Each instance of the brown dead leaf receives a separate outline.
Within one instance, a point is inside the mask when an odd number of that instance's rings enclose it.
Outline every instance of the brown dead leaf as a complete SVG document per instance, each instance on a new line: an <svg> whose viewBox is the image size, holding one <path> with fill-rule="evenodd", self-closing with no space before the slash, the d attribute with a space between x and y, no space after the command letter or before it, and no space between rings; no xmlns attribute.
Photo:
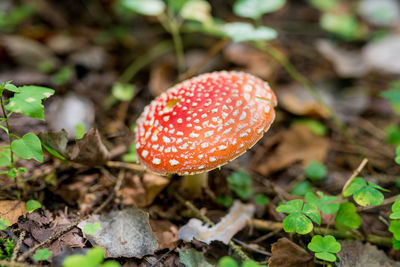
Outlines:
<svg viewBox="0 0 400 267"><path fill-rule="evenodd" d="M158 241L158 246L157 250L162 250L167 248L171 251L175 246L177 242L178 238L178 230L177 226L171 223L170 221L166 220L150 220L150 225L155 236Z"/></svg>
<svg viewBox="0 0 400 267"><path fill-rule="evenodd" d="M300 124L293 124L290 128L283 133L281 142L273 153L269 154L267 159L262 161L257 164L256 169L258 172L264 175L283 169L292 164L300 160L305 166L313 160L324 161L329 147L329 142L325 137L316 135L310 130L308 126Z"/></svg>
<svg viewBox="0 0 400 267"><path fill-rule="evenodd" d="M272 255L268 262L268 266L273 267L290 267L294 266L301 267L310 267L315 266L313 260L313 256L311 255L304 249L298 245L286 238L280 238L277 242L273 244L271 249Z"/></svg>
<svg viewBox="0 0 400 267"><path fill-rule="evenodd" d="M135 205L138 207L144 207L150 205L154 200L159 193L168 185L170 181L169 179L155 174L145 173L142 179L137 175L133 175L126 179L126 185L120 190L120 194L122 197L122 203L125 205Z"/></svg>
<svg viewBox="0 0 400 267"><path fill-rule="evenodd" d="M105 146L102 141L99 133L96 128L92 128L86 133L82 139L78 140L75 146L69 154L71 160L85 165L92 166L103 165L109 158L109 152Z"/></svg>
<svg viewBox="0 0 400 267"><path fill-rule="evenodd" d="M373 267L377 266L384 267L399 267L400 263L388 258L384 251L380 250L375 246L368 243L364 244L358 240L356 241L349 241L341 242L341 250L336 254L340 260L337 264L338 267Z"/></svg>
<svg viewBox="0 0 400 267"><path fill-rule="evenodd" d="M21 201L15 200L3 200L1 201L0 202L0 218L4 220L9 220L11 226L12 225L18 222L18 218L22 215L26 216L26 212L25 203Z"/></svg>

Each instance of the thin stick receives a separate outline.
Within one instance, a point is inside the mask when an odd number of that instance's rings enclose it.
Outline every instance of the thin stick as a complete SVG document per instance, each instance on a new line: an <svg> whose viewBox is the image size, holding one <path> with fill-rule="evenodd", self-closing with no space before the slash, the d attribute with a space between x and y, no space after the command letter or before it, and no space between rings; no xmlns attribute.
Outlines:
<svg viewBox="0 0 400 267"><path fill-rule="evenodd" d="M211 221L208 217L201 213L201 211L191 203L191 202L184 199L178 194L176 193L175 195L176 199L184 205L194 213L196 217L197 217L211 226L215 226L215 223ZM243 250L232 241L231 242L230 240L229 245L232 249L242 260L242 261L249 260L251 260L250 259Z"/></svg>
<svg viewBox="0 0 400 267"><path fill-rule="evenodd" d="M23 229L22 232L21 232L16 245L13 251L11 259L11 262L15 262L15 260L20 249L22 244L23 239L24 240L26 233L25 229L24 231Z"/></svg>
<svg viewBox="0 0 400 267"><path fill-rule="evenodd" d="M347 181L343 187L342 191L342 195L343 193L349 185L354 179L355 177L359 175L359 174L366 165L368 163L368 159L366 158L364 158L356 170L353 171L353 173Z"/></svg>
<svg viewBox="0 0 400 267"><path fill-rule="evenodd" d="M16 262L12 262L4 260L0 260L0 266L18 267L39 267L39 265L32 265Z"/></svg>
<svg viewBox="0 0 400 267"><path fill-rule="evenodd" d="M57 233L53 235L46 240L34 246L20 256L19 256L17 260L20 261L24 261L28 256L32 254L39 248L44 246L49 245L54 241L61 237L63 235L71 230L84 220L88 219L91 215L87 215L83 217L81 217L76 220L70 225L67 226L63 229ZM105 201L96 209L94 211L92 214L97 214L113 199L120 187L122 183L124 176L125 173L122 169L114 187L113 191Z"/></svg>

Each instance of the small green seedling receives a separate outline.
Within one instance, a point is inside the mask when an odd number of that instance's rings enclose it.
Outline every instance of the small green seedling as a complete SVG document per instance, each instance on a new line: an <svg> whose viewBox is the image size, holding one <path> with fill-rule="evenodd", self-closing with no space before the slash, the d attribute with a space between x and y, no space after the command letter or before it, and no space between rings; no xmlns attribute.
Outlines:
<svg viewBox="0 0 400 267"><path fill-rule="evenodd" d="M396 152L395 162L400 165L400 144L398 147L397 145Z"/></svg>
<svg viewBox="0 0 400 267"><path fill-rule="evenodd" d="M380 186L370 182L367 183L364 179L360 177L356 177L348 186L343 192L343 196L348 197L352 195L355 202L361 206L368 206L366 205L376 206L381 205L384 199L384 195L378 190L385 191L390 191L385 189Z"/></svg>
<svg viewBox="0 0 400 267"><path fill-rule="evenodd" d="M27 200L25 207L26 205L26 210L29 214L30 213L42 207L41 203L35 200L29 200L28 202Z"/></svg>
<svg viewBox="0 0 400 267"><path fill-rule="evenodd" d="M88 223L84 226L83 231L85 234L89 235L93 235L97 232L101 230L102 230L102 228L100 224L101 223L96 222L92 224L90 223Z"/></svg>
<svg viewBox="0 0 400 267"><path fill-rule="evenodd" d="M8 239L0 239L0 260L6 259L7 260L11 260L13 252L15 245L12 239ZM4 247L4 249L1 248Z"/></svg>
<svg viewBox="0 0 400 267"><path fill-rule="evenodd" d="M313 181L317 181L322 180L326 177L327 173L326 167L321 163L317 161L312 161L307 165L305 169L305 173L308 178Z"/></svg>
<svg viewBox="0 0 400 267"><path fill-rule="evenodd" d="M399 126L395 124L392 124L385 128L386 140L386 142L391 145L398 146L400 145L400 128Z"/></svg>
<svg viewBox="0 0 400 267"><path fill-rule="evenodd" d="M0 231L1 231L5 230L9 225L10 227L10 221L5 219L1 219L0 217Z"/></svg>
<svg viewBox="0 0 400 267"><path fill-rule="evenodd" d="M287 232L295 232L299 234L306 234L312 231L313 225L312 220L320 226L321 220L321 215L317 208L314 204L308 203L303 203L303 200L298 199L296 200L292 200L285 203L280 204L276 209L276 211L289 214L290 215L286 216L283 222L283 229Z"/></svg>
<svg viewBox="0 0 400 267"><path fill-rule="evenodd" d="M228 207L232 206L233 202L233 198L231 196L227 195L221 195L217 197L217 203L218 203L226 207Z"/></svg>
<svg viewBox="0 0 400 267"><path fill-rule="evenodd" d="M293 122L295 124L300 124L305 125L315 134L320 136L324 136L327 134L328 130L326 126L322 123L319 121L311 119L298 119Z"/></svg>
<svg viewBox="0 0 400 267"><path fill-rule="evenodd" d="M392 240L392 246L394 250L399 250L400 248L400 240L398 240L393 237Z"/></svg>
<svg viewBox="0 0 400 267"><path fill-rule="evenodd" d="M63 263L63 267L74 267L78 266L93 267L119 267L121 266L118 262L114 261L109 261L103 262L104 260L104 249L100 247L94 247L89 250L86 255L73 255L69 256L65 259Z"/></svg>
<svg viewBox="0 0 400 267"><path fill-rule="evenodd" d="M227 181L230 188L230 189L242 199L247 200L253 195L253 191L251 187L252 183L252 179L250 175L244 172L240 171L236 171L231 174L231 175L227 177Z"/></svg>
<svg viewBox="0 0 400 267"><path fill-rule="evenodd" d="M54 90L44 87L31 85L18 87L8 82L0 84L0 104L4 118L0 118L0 129L5 131L9 138L9 142L8 146L0 148L0 167L8 167L8 170L0 171L0 174L5 174L14 179L18 173L23 173L27 170L23 168L15 169L15 164L16 156L25 159L34 159L40 162L43 162L43 153L40 139L33 133L27 133L22 138L10 132L9 120L13 113L19 113L34 118L44 120L44 108L42 101L54 94ZM2 97L5 90L15 94L12 97L4 101ZM5 113L7 109L10 113Z"/></svg>
<svg viewBox="0 0 400 267"><path fill-rule="evenodd" d="M302 181L298 183L292 188L291 193L292 195L301 196L306 196L304 195L308 192L312 192L313 190L313 188L309 181Z"/></svg>
<svg viewBox="0 0 400 267"><path fill-rule="evenodd" d="M391 220L390 222L389 231L393 233L395 239L400 240L400 220Z"/></svg>
<svg viewBox="0 0 400 267"><path fill-rule="evenodd" d="M391 219L400 219L400 195L399 195L397 200L393 203L391 208L392 212L389 217Z"/></svg>
<svg viewBox="0 0 400 267"><path fill-rule="evenodd" d="M268 196L267 198L265 195L261 194L256 194L255 197L255 201L257 205L263 206L268 204L269 202Z"/></svg>
<svg viewBox="0 0 400 267"><path fill-rule="evenodd" d="M362 222L362 220L360 216L357 212L357 210L354 204L349 202L344 202L342 203L341 203L338 211L335 218L335 224L336 228L344 230L351 229L355 229L359 228Z"/></svg>
<svg viewBox="0 0 400 267"><path fill-rule="evenodd" d="M322 212L326 214L333 214L337 212L339 208L339 204L337 203L332 202L336 200L337 200L337 196L327 196L322 192L318 191L317 194L318 196L311 192L308 192L305 196L305 200L307 203L311 203L317 206L321 211Z"/></svg>
<svg viewBox="0 0 400 267"><path fill-rule="evenodd" d="M33 257L34 260L39 262L40 261L45 261L49 259L52 254L52 251L46 248L45 249L41 249L37 250Z"/></svg>
<svg viewBox="0 0 400 267"><path fill-rule="evenodd" d="M400 79L398 79L390 83L389 88L389 89L381 93L380 95L388 100L392 106L393 110L398 114L400 114Z"/></svg>
<svg viewBox="0 0 400 267"><path fill-rule="evenodd" d="M337 242L335 238L333 236L329 235L323 237L320 235L314 235L310 243L308 244L308 248L312 251L316 252L315 253L316 258L327 261L331 262L335 262L337 258L335 254L339 252L341 250L341 246L339 242Z"/></svg>
<svg viewBox="0 0 400 267"><path fill-rule="evenodd" d="M129 149L128 153L123 156L123 161L128 162L137 162L138 158L137 160L136 147L136 146L135 142L132 142L129 148Z"/></svg>

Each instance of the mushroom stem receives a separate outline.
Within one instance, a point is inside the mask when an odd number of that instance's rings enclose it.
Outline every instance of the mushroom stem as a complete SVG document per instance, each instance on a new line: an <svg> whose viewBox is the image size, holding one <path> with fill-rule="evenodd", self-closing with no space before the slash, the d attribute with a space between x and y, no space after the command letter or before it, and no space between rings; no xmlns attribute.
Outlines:
<svg viewBox="0 0 400 267"><path fill-rule="evenodd" d="M208 185L208 172L205 172L201 173L192 175L188 175L184 176L183 181L182 187L188 194L188 195L196 197L201 195L202 191L202 189L207 187Z"/></svg>

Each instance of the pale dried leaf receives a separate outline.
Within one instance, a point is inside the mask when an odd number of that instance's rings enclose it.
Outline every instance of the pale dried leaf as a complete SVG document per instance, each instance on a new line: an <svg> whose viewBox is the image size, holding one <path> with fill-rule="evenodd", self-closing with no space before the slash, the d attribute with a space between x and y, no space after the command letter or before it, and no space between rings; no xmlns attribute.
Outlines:
<svg viewBox="0 0 400 267"><path fill-rule="evenodd" d="M158 249L156 250L162 250L167 248L171 250L174 248L177 242L178 238L178 230L177 226L171 223L170 221L166 220L150 220L150 224L154 234L158 241Z"/></svg>
<svg viewBox="0 0 400 267"><path fill-rule="evenodd" d="M0 201L0 218L4 220L9 220L11 226L12 225L16 223L17 223L18 219L21 215L26 215L25 203L21 201L15 200L4 200Z"/></svg>
<svg viewBox="0 0 400 267"><path fill-rule="evenodd" d="M82 230L87 223L100 223L102 230L98 231L93 235L88 235L87 237L92 244L102 246L106 251L106 257L133 257L140 258L146 255L153 254L158 247L158 243L151 229L149 222L149 214L136 208L132 208L119 211L114 211L104 215L93 215L87 220L82 222L77 226Z"/></svg>
<svg viewBox="0 0 400 267"><path fill-rule="evenodd" d="M229 243L232 237L246 226L246 222L252 217L255 210L254 205L250 204L244 204L237 200L236 200L231 208L229 212L226 216L222 218L220 222L214 226L203 225L203 222L195 218L190 219L188 223L180 228L178 232L178 238L185 241L189 242L195 239L209 244L213 241L217 240L227 244Z"/></svg>

